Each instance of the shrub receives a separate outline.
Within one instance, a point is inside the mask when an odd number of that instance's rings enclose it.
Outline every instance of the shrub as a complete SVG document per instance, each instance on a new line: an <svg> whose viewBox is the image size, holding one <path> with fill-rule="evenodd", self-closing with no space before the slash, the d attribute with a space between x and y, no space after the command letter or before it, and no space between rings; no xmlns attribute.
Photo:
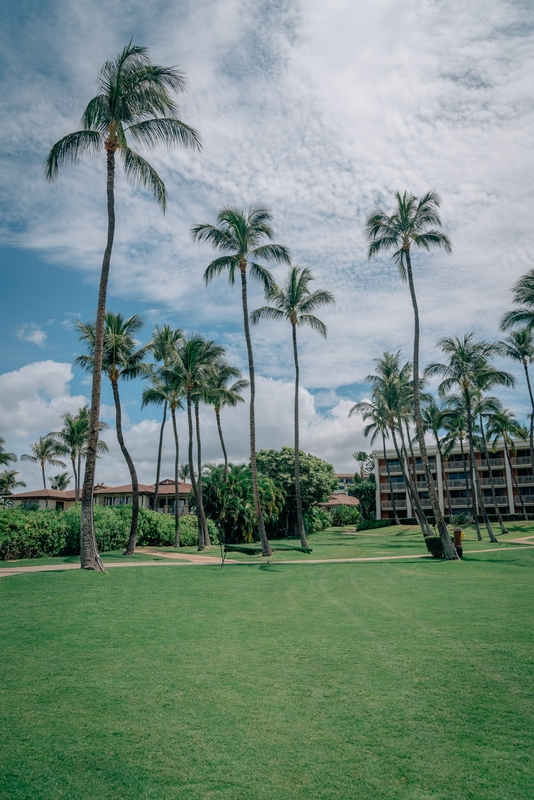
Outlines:
<svg viewBox="0 0 534 800"><path fill-rule="evenodd" d="M450 524L457 526L459 526L467 524L469 520L468 515L461 513L456 515L451 515L450 520Z"/></svg>
<svg viewBox="0 0 534 800"><path fill-rule="evenodd" d="M190 514L180 517L180 540L181 546L188 547L196 546L198 542L198 525L196 515ZM211 519L207 519L208 530L212 544L218 543L218 530L216 525ZM174 542L174 533L173 540Z"/></svg>
<svg viewBox="0 0 534 800"><path fill-rule="evenodd" d="M368 530L380 528L395 525L395 521L387 519L388 520L365 520L358 524L357 529L358 531L363 530Z"/></svg>
<svg viewBox="0 0 534 800"><path fill-rule="evenodd" d="M26 511L15 508L0 509L0 557L4 560L60 555L67 554L67 530L65 520L56 511Z"/></svg>
<svg viewBox="0 0 534 800"><path fill-rule="evenodd" d="M330 525L333 526L357 525L360 521L360 513L357 506L346 506L342 505L334 508L330 511Z"/></svg>
<svg viewBox="0 0 534 800"><path fill-rule="evenodd" d="M331 519L329 513L324 509L320 507L313 507L305 516L305 520L308 530L308 534L316 533L326 529L331 525Z"/></svg>
<svg viewBox="0 0 534 800"><path fill-rule="evenodd" d="M431 536L424 539L426 545L429 553L435 558L445 558L445 554L441 540L440 536Z"/></svg>

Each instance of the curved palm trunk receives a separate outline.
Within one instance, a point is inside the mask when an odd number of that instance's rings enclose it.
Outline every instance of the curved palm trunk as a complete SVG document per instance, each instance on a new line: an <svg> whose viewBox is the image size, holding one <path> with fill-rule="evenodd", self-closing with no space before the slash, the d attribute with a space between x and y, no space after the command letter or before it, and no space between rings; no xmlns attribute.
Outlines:
<svg viewBox="0 0 534 800"><path fill-rule="evenodd" d="M503 440L507 459L509 466L513 484L517 491L522 509L523 515L525 520L528 520L528 516L524 502L523 497L515 476L514 476L512 464L508 446L506 436L503 436Z"/></svg>
<svg viewBox="0 0 534 800"><path fill-rule="evenodd" d="M215 407L215 412L219 436L224 458L224 482L227 483L228 481L228 460L227 453L224 441L222 432L222 428L220 418L220 408Z"/></svg>
<svg viewBox="0 0 534 800"><path fill-rule="evenodd" d="M414 286L410 254L409 250L405 251L408 281L414 314L414 346L413 369L413 385L414 417L417 437L422 461L426 476L431 504L443 547L444 552L447 559L458 559L458 555L451 539L439 505L439 501L429 464L424 435L420 404L419 361L419 318L417 302Z"/></svg>
<svg viewBox="0 0 534 800"><path fill-rule="evenodd" d="M298 398L299 388L299 367L297 343L296 330L296 325L292 323L292 335L293 349L295 368L295 387L294 410L294 449L295 471L295 491L298 529L302 548L308 547L304 525L300 484L299 442L299 402Z"/></svg>
<svg viewBox="0 0 534 800"><path fill-rule="evenodd" d="M525 359L523 362L529 395L531 402L532 411L530 419L529 434L529 440L530 456L532 472L534 476L534 398L531 386L527 363Z"/></svg>
<svg viewBox="0 0 534 800"><path fill-rule="evenodd" d="M198 550L204 550L204 541L203 530L200 513L200 506L198 496L198 485L195 476L193 458L193 431L192 408L191 390L188 387L186 391L187 401L188 429L189 438L188 443L188 460L192 487L197 511L198 537Z"/></svg>
<svg viewBox="0 0 534 800"><path fill-rule="evenodd" d="M195 401L195 423L197 443L197 452L198 474L197 490L200 516L202 531L202 537L204 546L209 546L211 543L209 536L203 502L202 473L201 441L200 432L199 407L199 402Z"/></svg>
<svg viewBox="0 0 534 800"><path fill-rule="evenodd" d="M482 414L479 414L479 422L484 455L487 461L492 495L492 499L500 527L503 534L508 532L504 525L501 513L497 502L497 498L495 490L495 485L487 444L483 422ZM489 537L492 542L498 542L492 530L492 536Z"/></svg>
<svg viewBox="0 0 534 800"><path fill-rule="evenodd" d="M405 420L407 437L411 455L413 471L411 475L413 491L412 492L412 497L417 493L417 500L420 501L418 493L417 484L416 461L410 437L408 425ZM432 533L421 503L419 502L423 515L421 519L414 505L414 514L425 536L431 536ZM402 449L406 455L407 469L408 474L410 473L406 446L404 438L401 419L399 419L399 428L401 437Z"/></svg>
<svg viewBox="0 0 534 800"><path fill-rule="evenodd" d="M443 454L441 449L441 445L437 431L434 431L438 453L440 458L442 481L445 491L445 495L448 503L449 513L449 520L452 513L451 500L450 495L450 491L448 486L448 482L444 471L444 463Z"/></svg>
<svg viewBox="0 0 534 800"><path fill-rule="evenodd" d="M395 522L396 525L400 525L400 521L397 512L395 498L395 494L393 490L393 485L391 479L390 468L387 459L386 449L385 436L382 432L383 448L383 454L386 466L388 481L389 491L391 496Z"/></svg>
<svg viewBox="0 0 534 800"><path fill-rule="evenodd" d="M176 420L175 409L171 404L171 413L175 445L175 467L174 471L175 489L175 538L174 547L179 549L180 543L179 518L179 443Z"/></svg>
<svg viewBox="0 0 534 800"><path fill-rule="evenodd" d="M410 477L405 468L402 454L399 448L395 433L395 429L392 425L390 428L395 448L406 485L412 498L414 508L414 512L419 518L422 532L425 537L431 535L430 531L427 532L426 518L420 502L419 497L414 487L412 486Z"/></svg>
<svg viewBox="0 0 534 800"><path fill-rule="evenodd" d="M45 466L45 462L43 461L41 461L41 468L42 472L43 486L46 491L46 485Z"/></svg>
<svg viewBox="0 0 534 800"><path fill-rule="evenodd" d="M71 456L71 461L73 472L75 484L75 502L78 502L79 497L78 474L76 468L76 458L74 455L72 458Z"/></svg>
<svg viewBox="0 0 534 800"><path fill-rule="evenodd" d="M470 466L471 480L473 481L474 507L478 505L478 509L482 514L487 528L491 529L485 508L483 498L480 487L478 472L474 451L473 438L473 425L472 414L469 390L465 388L464 393L466 407L468 440ZM477 539L482 541L482 537L478 518L478 514L475 514L475 520L477 532Z"/></svg>
<svg viewBox="0 0 534 800"><path fill-rule="evenodd" d="M107 203L108 225L107 241L103 259L99 291L95 329L95 338L90 417L84 480L83 484L80 535L81 567L85 569L98 569L105 571L98 552L93 521L93 492L99 430L102 361L104 334L104 323L107 289L115 227L114 194L114 173L115 169L114 150L110 147L107 151Z"/></svg>
<svg viewBox="0 0 534 800"><path fill-rule="evenodd" d="M158 505L159 487L161 466L162 452L163 437L166 420L167 406L167 402L165 399L164 403L163 416L160 431L158 451L157 466L154 502L154 511L158 511Z"/></svg>
<svg viewBox="0 0 534 800"><path fill-rule="evenodd" d="M132 517L129 538L124 555L134 555L137 535L139 508L139 489L137 476L133 461L125 445L122 430L122 419L118 385L116 380L111 381L116 414L116 432L118 441L129 470L132 484Z"/></svg>
<svg viewBox="0 0 534 800"><path fill-rule="evenodd" d="M250 390L250 451L254 504L259 535L261 543L262 556L272 556L272 551L266 533L262 513L257 474L255 428L255 376L252 346L250 334L246 276L246 266L240 265L241 275L242 299L244 322L244 329L246 341L248 358Z"/></svg>

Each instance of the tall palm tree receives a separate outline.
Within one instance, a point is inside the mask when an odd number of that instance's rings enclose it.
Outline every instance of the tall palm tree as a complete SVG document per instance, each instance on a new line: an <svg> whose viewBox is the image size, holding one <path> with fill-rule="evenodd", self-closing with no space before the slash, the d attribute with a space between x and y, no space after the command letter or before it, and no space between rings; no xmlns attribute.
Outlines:
<svg viewBox="0 0 534 800"><path fill-rule="evenodd" d="M470 332L462 337L443 337L438 341L437 345L449 359L447 364L435 362L426 367L425 375L432 376L437 375L443 378L438 390L441 397L445 397L455 389L460 390L465 406L471 470L479 506L483 516L490 540L495 539L485 507L482 495L474 451L474 435L472 398L482 387L485 391L496 386L514 386L515 380L509 373L496 369L491 362L494 357L502 353L502 345L481 340L477 342L474 338L474 333Z"/></svg>
<svg viewBox="0 0 534 800"><path fill-rule="evenodd" d="M218 431L224 458L224 481L228 475L228 457L222 431L220 412L223 407L235 407L238 403L243 402L242 392L249 386L249 382L242 378L240 370L222 361L215 365L213 372L209 375L209 381L205 393L205 401L214 407Z"/></svg>
<svg viewBox="0 0 534 800"><path fill-rule="evenodd" d="M152 65L147 50L130 42L114 60L106 62L99 73L98 94L89 102L82 117L82 129L66 136L54 144L45 162L46 178L51 181L55 180L61 166L73 163L83 154L106 155L107 171L107 240L103 258L96 317L94 354L95 366L93 371L89 438L82 497L81 540L81 567L88 569L103 569L97 550L93 521L93 489L97 452L103 347L107 289L115 228L115 153L120 152L126 177L152 190L155 199L165 212L166 192L163 181L150 164L127 143L129 139L150 149L160 144L201 147L197 132L178 119L178 109L169 92L186 91L185 75L175 68Z"/></svg>
<svg viewBox="0 0 534 800"><path fill-rule="evenodd" d="M302 547L308 547L305 533L300 484L299 447L299 368L297 340L297 327L308 325L326 339L327 329L323 322L313 314L318 308L335 303L333 295L327 290L310 291L309 285L314 279L309 269L291 265L283 288L273 285L265 290L265 299L273 304L261 307L251 313L250 318L253 324L257 324L261 319L286 320L291 324L293 351L295 370L294 422L295 491L298 529Z"/></svg>
<svg viewBox="0 0 534 800"><path fill-rule="evenodd" d="M457 559L457 554L451 540L439 505L439 501L428 459L421 414L419 374L419 346L420 328L418 307L413 278L411 255L411 247L423 248L428 251L433 247L439 247L450 253L452 248L448 237L440 231L441 221L438 212L440 205L440 198L437 192L430 191L420 199L411 194L396 192L396 209L390 216L381 208L376 208L367 220L366 233L369 243L368 258L394 249L393 258L403 281L408 281L414 314L413 398L415 427L423 466L425 471L431 504L447 559Z"/></svg>
<svg viewBox="0 0 534 800"><path fill-rule="evenodd" d="M155 361L161 363L165 369L168 367L170 362L171 354L177 343L184 334L181 328L173 329L165 323L163 326L155 326L152 333L151 350ZM164 399L163 406L163 412L159 438L154 503L154 508L157 509L158 503L159 488L161 465L163 438L168 403Z"/></svg>
<svg viewBox="0 0 534 800"><path fill-rule="evenodd" d="M523 496L514 473L511 460L510 452L515 453L515 447L514 438L527 440L527 433L525 428L516 419L514 413L507 409L503 409L492 414L488 414L487 434L489 439L493 438L493 449L495 450L500 440L502 440L512 479L513 484L518 494L525 520L528 519Z"/></svg>
<svg viewBox="0 0 534 800"><path fill-rule="evenodd" d="M183 383L187 407L189 440L188 445L188 453L189 473L196 502L199 531L198 547L201 551L210 543L206 520L203 512L202 499L199 487L201 476L199 470L198 481L195 476L193 457L193 413L194 396L206 383L215 364L223 357L225 352L224 348L198 334L193 333L188 336L184 336L173 352L169 368L161 370L161 376L164 381L173 380L174 376Z"/></svg>
<svg viewBox="0 0 534 800"><path fill-rule="evenodd" d="M57 475L52 478L51 488L54 490L61 491L65 491L70 483L71 477L67 471Z"/></svg>
<svg viewBox="0 0 534 800"><path fill-rule="evenodd" d="M531 409L529 432L529 440L531 467L534 475L534 399L529 374L528 365L534 362L534 345L532 328L526 327L511 332L509 336L505 339L503 343L506 355L513 360L521 363L524 369L531 405Z"/></svg>
<svg viewBox="0 0 534 800"><path fill-rule="evenodd" d="M130 473L132 488L132 518L129 537L124 555L134 555L137 535L139 507L139 491L137 475L133 461L124 441L122 426L122 415L118 383L120 379L133 379L147 369L143 360L148 353L149 345L137 349L136 336L144 325L143 319L137 313L126 319L120 314L106 312L101 368L108 376L112 389L116 415L116 429L117 439ZM90 372L96 368L95 352L96 344L96 331L94 325L78 322L77 326L81 340L88 350L88 354L77 357L74 363Z"/></svg>
<svg viewBox="0 0 534 800"><path fill-rule="evenodd" d="M505 331L517 326L524 326L529 331L534 330L534 269L531 269L517 281L512 290L514 294L513 303L520 307L504 314L501 323L501 329Z"/></svg>
<svg viewBox="0 0 534 800"><path fill-rule="evenodd" d="M33 463L39 463L42 471L43 488L46 489L45 465L48 463L49 465L65 468L66 464L57 457L66 453L64 448L51 436L40 436L39 441L30 445L31 454L23 454L20 461L29 461Z"/></svg>
<svg viewBox="0 0 534 800"><path fill-rule="evenodd" d="M20 486L25 487L27 483L17 480L19 472L15 470L3 470L0 474L0 497L10 495L12 494L12 490Z"/></svg>
<svg viewBox="0 0 534 800"><path fill-rule="evenodd" d="M5 445L5 439L2 437L0 437L0 465L6 465L12 462L16 462L17 458L16 454L12 453L6 452L4 445Z"/></svg>
<svg viewBox="0 0 534 800"><path fill-rule="evenodd" d="M179 474L180 480L185 481L183 482L187 481L190 476L190 467L188 463L183 463L180 465Z"/></svg>
<svg viewBox="0 0 534 800"><path fill-rule="evenodd" d="M164 405L170 407L175 445L175 460L174 469L175 491L175 547L179 549L180 543L179 512L179 442L176 418L176 409L183 409L182 396L184 387L180 377L174 373L171 377L167 368L163 382L158 378L157 374L153 374L152 385L143 391L141 408L149 404ZM154 510L157 511L157 486L156 488Z"/></svg>
<svg viewBox="0 0 534 800"><path fill-rule="evenodd" d="M66 413L62 415L64 425L60 431L51 432L49 436L53 437L70 457L75 483L75 502L79 502L79 495L81 471L81 461L86 452L86 448L89 435L89 408L85 406L80 408L76 415ZM99 438L97 445L97 452L107 452L108 448L106 443ZM105 422L99 421L99 432L109 427Z"/></svg>
<svg viewBox="0 0 534 800"><path fill-rule="evenodd" d="M256 517L263 556L271 556L272 552L266 535L261 506L256 463L255 418L255 376L252 344L250 334L247 289L247 269L252 278L261 282L267 291L274 283L271 273L257 261L290 263L290 255L288 249L273 242L274 235L270 223L273 217L267 209L259 207L251 207L247 212L225 206L219 213L217 219L219 227L207 224L196 225L192 231L194 240L209 243L223 255L210 263L204 274L206 285L227 269L230 284L234 285L236 276L240 275L244 328L248 358L250 389L250 445L252 480Z"/></svg>

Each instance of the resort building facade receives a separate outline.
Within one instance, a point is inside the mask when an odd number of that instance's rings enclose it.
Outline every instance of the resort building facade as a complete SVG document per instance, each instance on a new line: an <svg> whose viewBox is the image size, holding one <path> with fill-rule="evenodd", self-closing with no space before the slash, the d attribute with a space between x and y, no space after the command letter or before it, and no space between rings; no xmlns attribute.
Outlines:
<svg viewBox="0 0 534 800"><path fill-rule="evenodd" d="M47 489L40 489L7 496L14 507L20 506L61 511L71 507L75 504L74 490L62 491ZM94 489L94 500L95 504L106 506L115 506L132 504L132 485L128 484L114 487L98 484ZM175 481L170 479L164 479L159 485L157 511L161 513L175 514ZM155 485L149 485L139 484L139 506L154 510L155 494ZM179 494L179 515L189 513L188 496L191 491L191 484L179 482L178 486Z"/></svg>
<svg viewBox="0 0 534 800"><path fill-rule="evenodd" d="M528 513L534 513L534 476L532 472L528 443L519 440L514 442L514 452L508 457L503 446L489 452L489 464L482 453L475 453L476 466L485 508L489 514L495 514L496 510L491 488L490 467L495 489L495 501L502 514L522 513L522 501ZM446 515L469 512L469 449L465 443L463 455L460 446L452 450L448 459L442 461L436 445L428 444L427 451L442 513ZM376 519L394 519L393 502L399 518L414 518L414 512L401 467L395 450L387 450L385 460L383 452L374 451L374 468L376 479ZM423 510L431 517L432 511L426 479L418 449L414 449L416 486ZM410 455L405 463L405 470L414 479L414 466Z"/></svg>

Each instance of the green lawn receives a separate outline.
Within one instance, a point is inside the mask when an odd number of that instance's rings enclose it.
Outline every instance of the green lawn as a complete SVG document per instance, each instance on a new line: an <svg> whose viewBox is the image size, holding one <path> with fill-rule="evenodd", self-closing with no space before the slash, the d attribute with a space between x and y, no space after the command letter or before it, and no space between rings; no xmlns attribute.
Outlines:
<svg viewBox="0 0 534 800"><path fill-rule="evenodd" d="M425 560L294 566L258 561L258 565L116 569L105 574L77 571L20 575L0 579L0 797L11 800L100 799L296 800L531 800L534 746L533 651L534 549L508 549L474 554L462 563ZM324 536L324 553L346 547L331 531ZM354 542L353 548L370 553L381 539L377 538Z"/></svg>

